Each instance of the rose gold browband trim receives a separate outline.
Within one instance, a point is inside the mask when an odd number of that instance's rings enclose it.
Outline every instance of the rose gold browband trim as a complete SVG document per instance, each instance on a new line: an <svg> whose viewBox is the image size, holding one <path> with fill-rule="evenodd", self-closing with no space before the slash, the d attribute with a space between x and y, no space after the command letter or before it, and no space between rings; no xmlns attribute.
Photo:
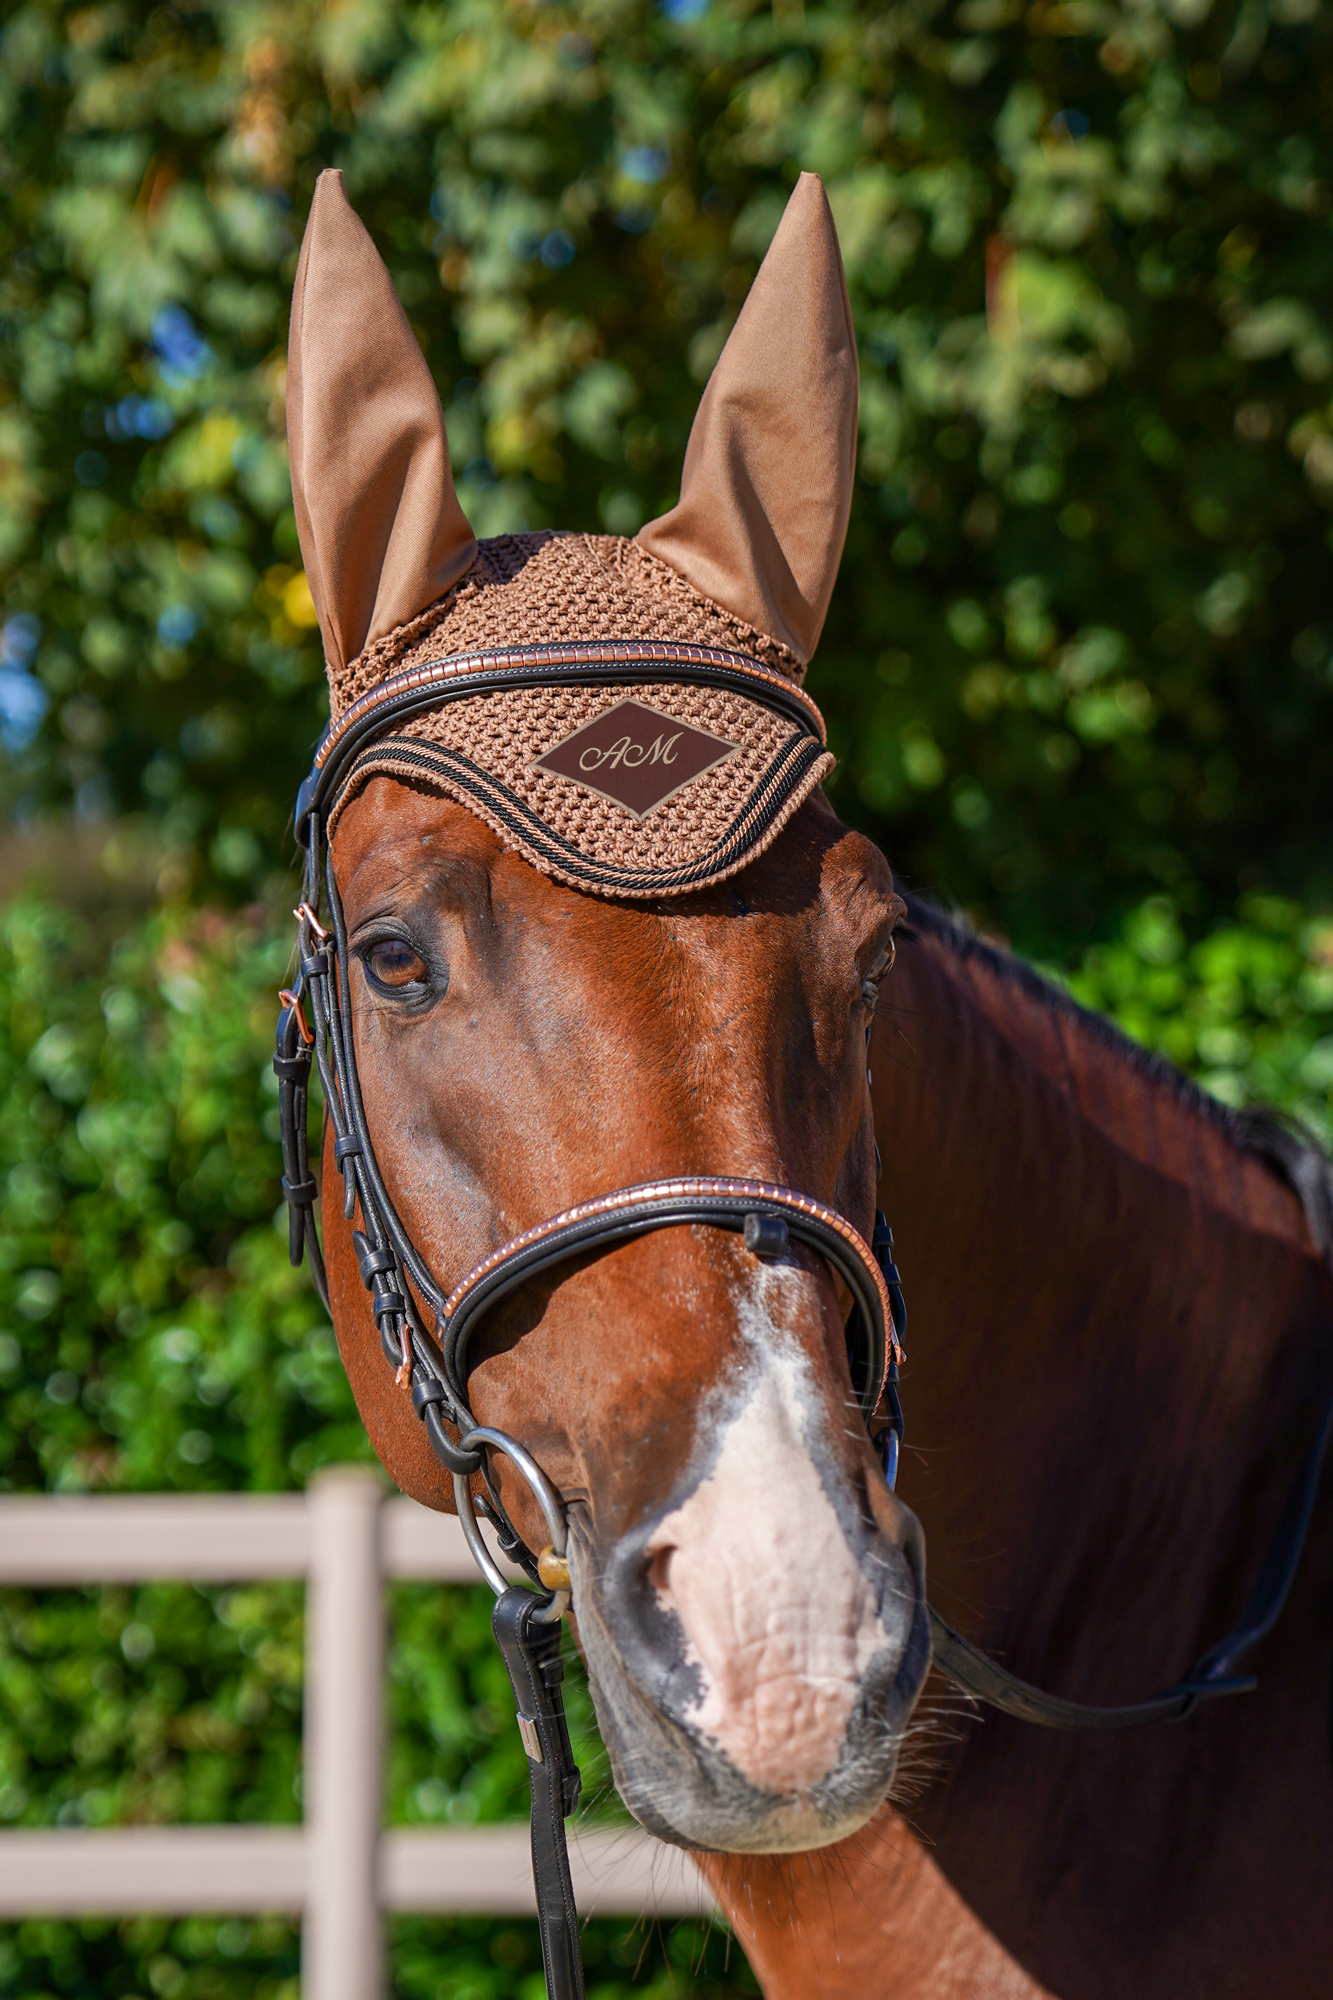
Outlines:
<svg viewBox="0 0 1333 2000"><path fill-rule="evenodd" d="M871 1275L882 1305L884 1324L896 1358L903 1359L886 1284L873 1250L846 1219L814 1198L783 1186L744 1178L684 1177L649 1183L588 1200L537 1224L493 1251L466 1274L445 1301L442 1318L451 1321L469 1294L497 1268L573 1224L621 1213L631 1214L635 1209L682 1196L733 1197L794 1210L814 1219L838 1235Z"/></svg>
<svg viewBox="0 0 1333 2000"><path fill-rule="evenodd" d="M659 665L668 670L673 664L721 668L752 682L757 691L767 688L804 710L821 745L827 745L826 727L816 703L788 678L746 656L715 648L674 642L629 641L621 642L579 642L475 652L428 663L381 683L357 699L330 729L317 750L314 762L316 772L323 769L346 733L382 704L410 691L437 684L452 691L469 677L509 670L557 670L563 666ZM669 670L661 677L670 681Z"/></svg>

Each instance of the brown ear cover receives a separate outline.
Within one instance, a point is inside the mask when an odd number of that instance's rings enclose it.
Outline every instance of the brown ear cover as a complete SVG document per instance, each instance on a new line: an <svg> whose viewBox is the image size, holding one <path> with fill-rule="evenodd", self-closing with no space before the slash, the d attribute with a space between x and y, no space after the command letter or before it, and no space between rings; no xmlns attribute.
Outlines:
<svg viewBox="0 0 1333 2000"><path fill-rule="evenodd" d="M638 543L676 569L708 597L808 662L822 630L844 545L852 495L857 425L858 371L855 336L835 227L821 179L802 173L743 308L705 390L689 437L678 506L640 530Z"/></svg>
<svg viewBox="0 0 1333 2000"><path fill-rule="evenodd" d="M294 291L289 342L287 420L294 504L301 549L331 673L339 673L369 644L413 618L457 582L475 560L476 540L455 494L443 415L431 375L383 264L365 228L347 201L341 171L327 170L318 179L303 243Z"/></svg>

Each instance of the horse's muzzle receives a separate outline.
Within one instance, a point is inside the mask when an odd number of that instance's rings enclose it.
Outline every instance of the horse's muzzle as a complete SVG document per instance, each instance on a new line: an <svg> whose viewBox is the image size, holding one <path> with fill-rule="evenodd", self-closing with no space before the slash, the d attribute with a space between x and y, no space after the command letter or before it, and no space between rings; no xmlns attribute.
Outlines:
<svg viewBox="0 0 1333 2000"><path fill-rule="evenodd" d="M853 1831L877 1809L892 1783L900 1741L930 1658L921 1535L912 1516L888 1493L867 1446L859 1478L809 1450L810 1404L798 1356L788 1353L762 1368L717 1441L707 1473L649 1523L602 1552L575 1541L575 1601L600 1719L622 1798L647 1827L676 1844L727 1851L801 1850L828 1844Z"/></svg>

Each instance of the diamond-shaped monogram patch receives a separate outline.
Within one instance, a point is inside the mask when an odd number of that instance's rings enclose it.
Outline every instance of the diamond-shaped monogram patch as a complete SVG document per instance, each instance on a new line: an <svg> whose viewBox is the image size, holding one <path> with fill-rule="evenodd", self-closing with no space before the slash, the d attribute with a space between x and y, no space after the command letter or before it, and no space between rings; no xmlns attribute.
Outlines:
<svg viewBox="0 0 1333 2000"><path fill-rule="evenodd" d="M624 699L533 760L533 768L551 771L622 806L637 818L645 818L683 788L736 753L740 746L681 721L634 699Z"/></svg>

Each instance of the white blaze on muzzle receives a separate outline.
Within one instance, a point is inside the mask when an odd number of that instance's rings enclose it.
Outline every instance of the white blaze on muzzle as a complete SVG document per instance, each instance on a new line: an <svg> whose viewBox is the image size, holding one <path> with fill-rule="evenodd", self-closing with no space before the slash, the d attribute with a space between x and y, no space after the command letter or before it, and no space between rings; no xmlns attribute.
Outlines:
<svg viewBox="0 0 1333 2000"><path fill-rule="evenodd" d="M700 1698L682 1718L715 1745L753 1786L785 1797L807 1793L837 1767L865 1673L878 1654L901 1645L904 1632L885 1629L877 1587L864 1572L826 1490L807 1439L811 1414L820 1407L807 1364L797 1350L761 1351L750 1393L727 1427L709 1475L659 1526L650 1543L651 1575L663 1607L676 1615L687 1639L687 1660L700 1674Z"/></svg>

